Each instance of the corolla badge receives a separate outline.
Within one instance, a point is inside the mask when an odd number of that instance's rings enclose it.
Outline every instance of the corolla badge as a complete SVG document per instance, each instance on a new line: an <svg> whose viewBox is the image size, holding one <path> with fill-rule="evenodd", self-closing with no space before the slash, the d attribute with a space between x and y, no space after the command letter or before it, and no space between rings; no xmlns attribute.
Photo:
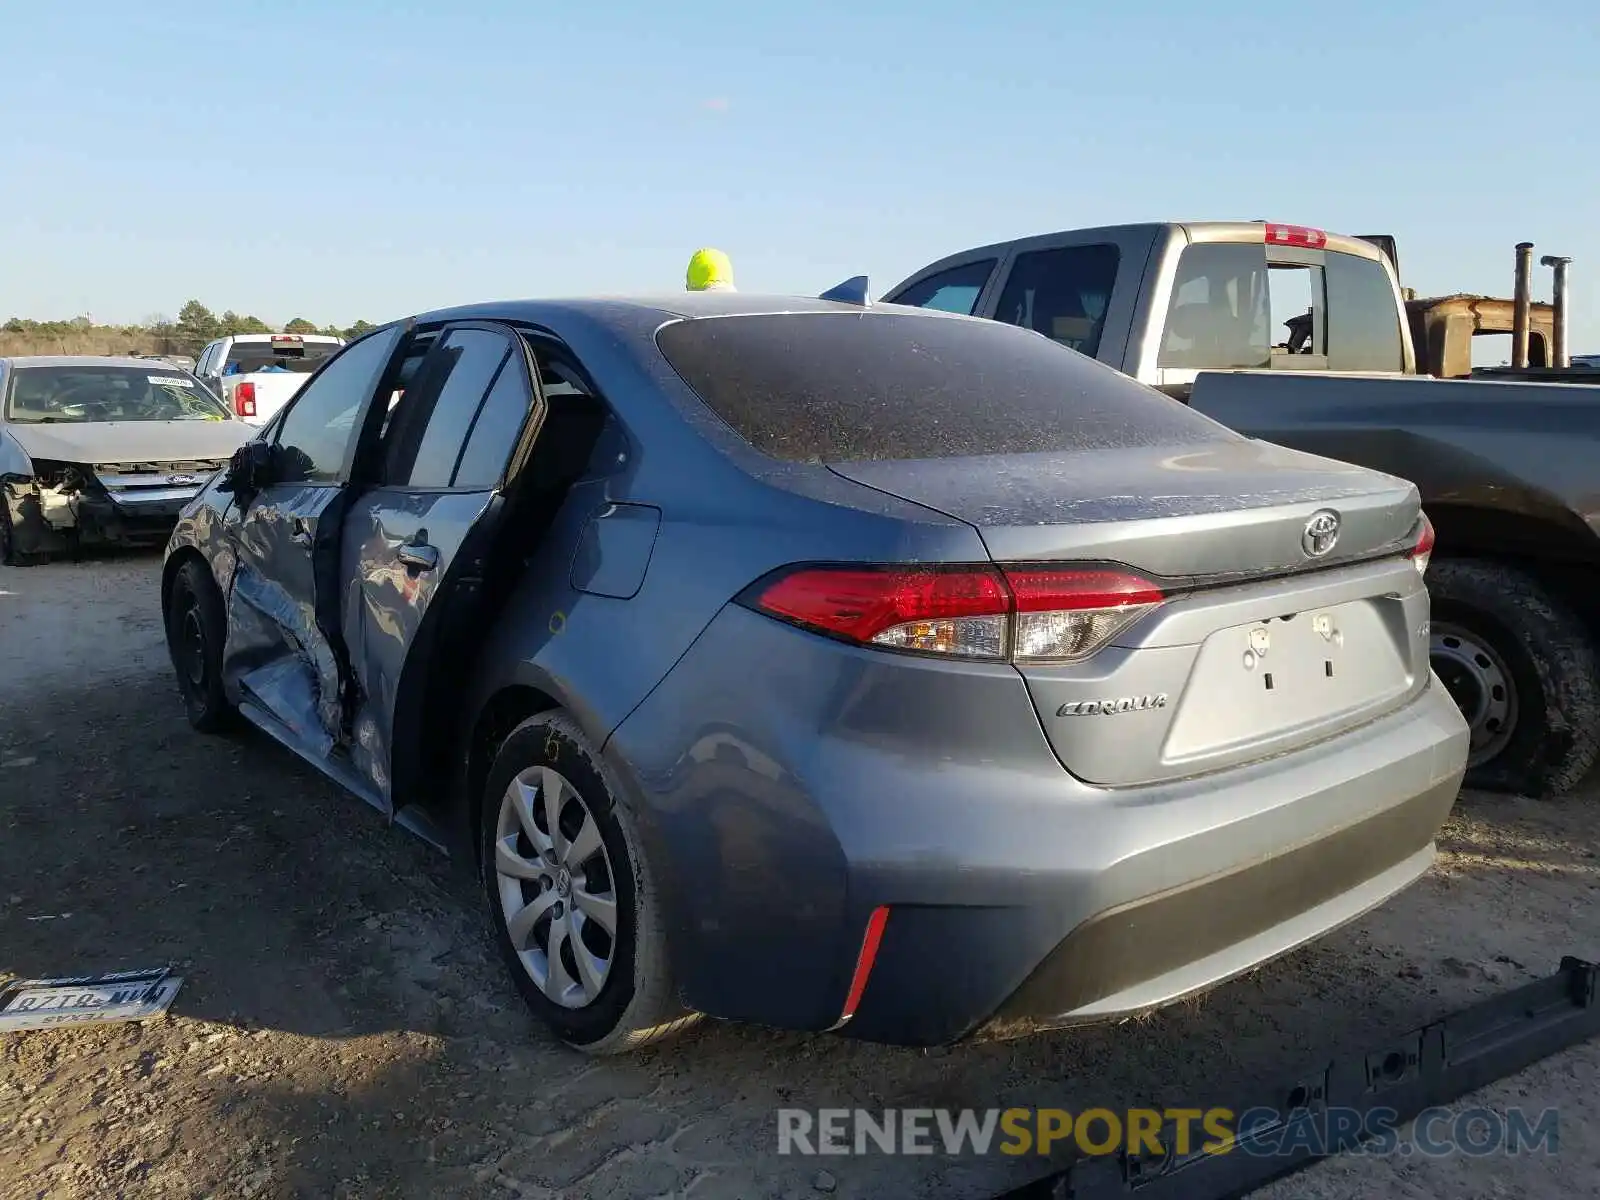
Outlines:
<svg viewBox="0 0 1600 1200"><path fill-rule="evenodd" d="M1316 511L1307 521L1302 534L1302 549L1308 557L1316 558L1323 557L1333 550L1337 542L1341 526L1341 520L1338 513L1330 509Z"/></svg>
<svg viewBox="0 0 1600 1200"><path fill-rule="evenodd" d="M202 482L201 477L196 475L179 473L181 474L177 474L169 475L166 482L172 486L189 486L196 485Z"/></svg>
<svg viewBox="0 0 1600 1200"><path fill-rule="evenodd" d="M1165 693L1143 695L1064 703L1056 711L1057 717L1074 716L1111 716L1130 712L1166 708L1170 697Z"/></svg>

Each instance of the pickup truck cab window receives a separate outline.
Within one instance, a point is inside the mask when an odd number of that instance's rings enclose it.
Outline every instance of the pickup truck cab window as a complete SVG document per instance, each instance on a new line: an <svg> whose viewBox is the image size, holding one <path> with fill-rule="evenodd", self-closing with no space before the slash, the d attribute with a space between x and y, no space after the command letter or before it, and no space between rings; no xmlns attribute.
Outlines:
<svg viewBox="0 0 1600 1200"><path fill-rule="evenodd" d="M1325 276L1328 308L1333 317L1329 324L1327 339L1328 370L1350 372L1404 372L1406 365L1402 333L1391 279L1381 263L1349 254L1330 252L1325 255Z"/></svg>
<svg viewBox="0 0 1600 1200"><path fill-rule="evenodd" d="M998 259L988 258L962 264L918 281L889 299L894 303L949 312L961 315L972 315L984 286L998 263Z"/></svg>
<svg viewBox="0 0 1600 1200"><path fill-rule="evenodd" d="M1264 245L1214 242L1191 244L1182 251L1161 342L1158 367L1184 369L1260 369L1270 365L1268 267Z"/></svg>
<svg viewBox="0 0 1600 1200"><path fill-rule="evenodd" d="M1001 321L1037 331L1064 346L1094 358L1097 353L1121 258L1117 246L1109 244L1091 244L1035 251L1016 255L994 316Z"/></svg>
<svg viewBox="0 0 1600 1200"><path fill-rule="evenodd" d="M1305 263L1274 263L1269 263L1268 281L1273 343L1271 349L1275 366L1291 365L1277 362L1280 357L1319 358L1326 356L1327 307L1322 266Z"/></svg>

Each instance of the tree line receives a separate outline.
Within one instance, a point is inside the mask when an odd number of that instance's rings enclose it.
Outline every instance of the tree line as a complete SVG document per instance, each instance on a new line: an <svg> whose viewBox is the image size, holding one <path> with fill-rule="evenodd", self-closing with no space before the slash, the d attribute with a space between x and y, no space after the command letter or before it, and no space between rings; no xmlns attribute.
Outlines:
<svg viewBox="0 0 1600 1200"><path fill-rule="evenodd" d="M360 319L349 326L320 325L298 315L279 328L253 315L241 315L229 309L218 315L194 298L180 308L176 320L159 314L148 318L142 323L123 325L98 325L85 316L59 321L40 321L14 316L0 326L0 332L48 337L94 334L159 339L172 353L184 349L192 354L214 339L235 334L256 333L276 333L323 334L351 339L374 328L375 324Z"/></svg>

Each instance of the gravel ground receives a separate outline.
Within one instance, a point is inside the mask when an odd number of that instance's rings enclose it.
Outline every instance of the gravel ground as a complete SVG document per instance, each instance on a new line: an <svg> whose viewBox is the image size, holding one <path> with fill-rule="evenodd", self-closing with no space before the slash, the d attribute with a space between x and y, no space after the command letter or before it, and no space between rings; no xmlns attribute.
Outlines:
<svg viewBox="0 0 1600 1200"><path fill-rule="evenodd" d="M984 1197L1034 1176L1042 1165L999 1156L805 1158L776 1155L776 1107L1124 1106L1158 1100L1226 1105L1241 1086L1278 1081L1340 1049L1365 1045L1557 966L1561 954L1600 955L1592 799L1543 804L1465 795L1445 835L1440 865L1420 884L1359 923L1198 1001L1116 1028L1040 1035L925 1053L713 1023L629 1060L593 1062L553 1044L524 1014L491 953L474 888L436 855L260 737L204 738L186 727L164 657L152 556L0 571L0 976L40 976L177 963L187 980L168 1017L145 1024L0 1035L0 1196L609 1198ZM1556 1156L1479 1159L1366 1158L1331 1162L1260 1194L1284 1198L1594 1195L1600 1173L1600 1110L1593 1090L1600 1048L1580 1046L1488 1089L1473 1102L1561 1109Z"/></svg>

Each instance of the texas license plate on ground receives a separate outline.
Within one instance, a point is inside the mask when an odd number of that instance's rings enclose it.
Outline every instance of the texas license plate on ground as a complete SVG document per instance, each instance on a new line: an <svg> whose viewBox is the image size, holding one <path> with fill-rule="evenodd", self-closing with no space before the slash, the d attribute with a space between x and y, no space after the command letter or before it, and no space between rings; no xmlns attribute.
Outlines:
<svg viewBox="0 0 1600 1200"><path fill-rule="evenodd" d="M144 1020L166 1011L184 980L162 969L65 978L15 981L0 987L0 1032L45 1028L65 1024L115 1022Z"/></svg>

